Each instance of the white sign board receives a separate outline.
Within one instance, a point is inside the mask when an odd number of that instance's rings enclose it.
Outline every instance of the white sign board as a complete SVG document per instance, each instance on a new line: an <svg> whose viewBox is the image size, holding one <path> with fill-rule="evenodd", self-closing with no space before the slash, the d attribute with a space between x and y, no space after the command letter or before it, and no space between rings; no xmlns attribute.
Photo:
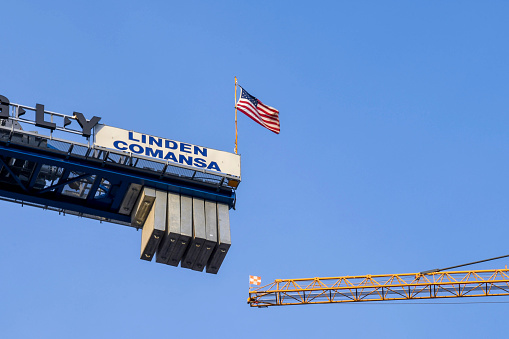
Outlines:
<svg viewBox="0 0 509 339"><path fill-rule="evenodd" d="M116 150L123 151L171 162L189 166L207 171L213 173L222 173L240 178L240 155L167 139L152 136L122 129L99 124L95 128L95 145Z"/></svg>

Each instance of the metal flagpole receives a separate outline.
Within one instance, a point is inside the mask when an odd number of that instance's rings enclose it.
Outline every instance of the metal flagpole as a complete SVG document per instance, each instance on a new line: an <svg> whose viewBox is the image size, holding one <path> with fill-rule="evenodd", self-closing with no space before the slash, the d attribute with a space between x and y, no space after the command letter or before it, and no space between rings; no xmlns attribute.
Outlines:
<svg viewBox="0 0 509 339"><path fill-rule="evenodd" d="M238 154L238 145L237 147L238 138L237 119L237 79L235 75L235 154Z"/></svg>

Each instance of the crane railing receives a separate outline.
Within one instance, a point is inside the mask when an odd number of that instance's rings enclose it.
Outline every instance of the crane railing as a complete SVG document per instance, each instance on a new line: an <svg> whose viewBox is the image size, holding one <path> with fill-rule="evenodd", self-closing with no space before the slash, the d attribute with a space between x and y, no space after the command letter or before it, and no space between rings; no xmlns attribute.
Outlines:
<svg viewBox="0 0 509 339"><path fill-rule="evenodd" d="M426 273L418 273L332 277L301 279L279 279L267 285L257 288L250 288L248 302L251 307L260 307L290 305L317 304L352 302L409 300L444 298L493 296L509 296L509 269L491 270L450 271Z"/></svg>

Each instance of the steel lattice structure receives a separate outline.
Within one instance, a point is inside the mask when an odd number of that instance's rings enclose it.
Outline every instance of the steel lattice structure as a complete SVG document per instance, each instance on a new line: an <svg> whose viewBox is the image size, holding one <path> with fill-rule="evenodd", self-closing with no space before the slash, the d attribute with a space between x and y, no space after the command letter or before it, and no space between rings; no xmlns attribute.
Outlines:
<svg viewBox="0 0 509 339"><path fill-rule="evenodd" d="M235 200L235 189L240 181L220 173L216 175L203 170L161 160L54 137L52 132L49 136L21 129L20 123L29 124L29 120L15 117L16 113L8 119L0 119L0 199L56 211L124 225L131 225L130 213L121 213L121 205L132 184L156 188L227 204L233 208ZM77 131L62 130L70 136ZM11 106L19 110L21 105L9 104ZM59 116L71 119L72 117L59 114ZM27 106L21 106L27 110L34 109Z"/></svg>
<svg viewBox="0 0 509 339"><path fill-rule="evenodd" d="M231 245L229 209L235 207L236 189L240 182L240 156L226 152L100 124L101 118L95 116L88 120L82 113L73 112L73 116L44 110L42 103L32 107L12 103L4 96L0 95L0 200L31 206L92 219L134 227L141 230L141 240L140 259L151 261L155 256L156 262L201 271L213 274L217 273ZM80 125L81 131L69 126L73 121Z"/></svg>
<svg viewBox="0 0 509 339"><path fill-rule="evenodd" d="M437 272L425 274L418 273L333 277L301 279L280 279L259 288L250 288L248 302L251 307L337 303L352 302L409 300L444 298L493 296L509 296L509 269L505 269Z"/></svg>

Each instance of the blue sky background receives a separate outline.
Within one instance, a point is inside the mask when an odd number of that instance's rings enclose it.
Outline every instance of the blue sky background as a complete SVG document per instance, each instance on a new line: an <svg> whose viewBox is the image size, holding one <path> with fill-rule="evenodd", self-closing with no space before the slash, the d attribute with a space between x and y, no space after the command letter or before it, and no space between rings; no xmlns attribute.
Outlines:
<svg viewBox="0 0 509 339"><path fill-rule="evenodd" d="M509 49L507 44L509 3L502 1L311 1L146 1L15 1L0 3L0 93L14 102L31 106L42 102L48 110L69 114L75 111L102 117L105 124L227 151L234 149L234 75L251 94L280 110L281 135L272 134L244 116L239 116L239 151L242 155L242 178L237 197L237 210L230 212L233 245L217 276L138 260L141 233L131 228L0 202L2 236L0 240L0 336L7 338L95 338L206 337L210 338L313 337L499 337L506 331L507 297L452 300L460 304L373 303L282 307L261 310L247 306L248 274L261 275L263 284L281 278L418 272L508 254ZM503 268L508 259L472 268Z"/></svg>

